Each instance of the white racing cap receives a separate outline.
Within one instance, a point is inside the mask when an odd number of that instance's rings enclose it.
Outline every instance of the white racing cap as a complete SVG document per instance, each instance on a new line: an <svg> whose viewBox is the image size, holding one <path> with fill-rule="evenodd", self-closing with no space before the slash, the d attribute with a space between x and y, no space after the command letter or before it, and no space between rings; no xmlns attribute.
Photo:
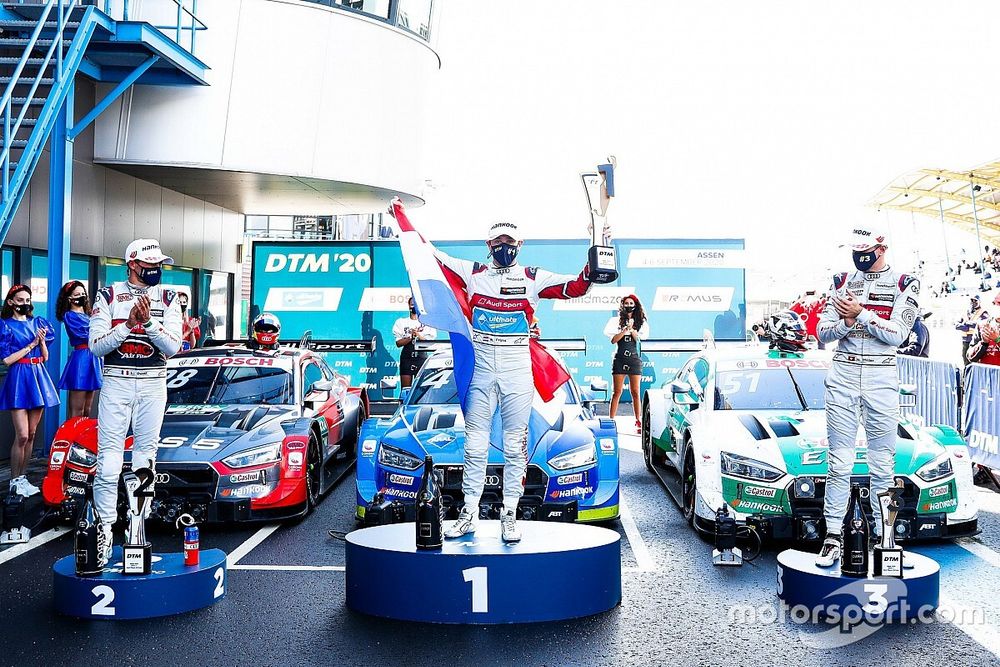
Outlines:
<svg viewBox="0 0 1000 667"><path fill-rule="evenodd" d="M497 221L492 224L488 233L487 240L493 240L503 235L511 237L515 242L523 240L520 234L516 223L508 221Z"/></svg>
<svg viewBox="0 0 1000 667"><path fill-rule="evenodd" d="M888 237L884 230L877 224L867 223L856 223L853 227L847 242L841 245L841 247L849 246L852 250L859 251L867 250L879 245L888 246Z"/></svg>
<svg viewBox="0 0 1000 667"><path fill-rule="evenodd" d="M154 239L136 239L127 246L124 256L126 262L135 260L155 264L161 263L170 265L174 264L174 259L163 254L158 240Z"/></svg>

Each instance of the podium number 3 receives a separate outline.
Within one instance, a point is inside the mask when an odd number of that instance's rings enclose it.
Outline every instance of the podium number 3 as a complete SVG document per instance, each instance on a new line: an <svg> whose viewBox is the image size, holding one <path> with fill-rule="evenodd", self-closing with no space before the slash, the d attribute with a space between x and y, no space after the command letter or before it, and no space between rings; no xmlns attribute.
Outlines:
<svg viewBox="0 0 1000 667"><path fill-rule="evenodd" d="M476 567L463 570L462 572L465 582L471 582L472 586L472 613L488 613L488 573L486 567Z"/></svg>
<svg viewBox="0 0 1000 667"><path fill-rule="evenodd" d="M106 585L97 585L92 590L92 594L98 598L97 602L91 607L91 614L97 616L114 616L116 612L115 607L111 605L115 597L115 590Z"/></svg>

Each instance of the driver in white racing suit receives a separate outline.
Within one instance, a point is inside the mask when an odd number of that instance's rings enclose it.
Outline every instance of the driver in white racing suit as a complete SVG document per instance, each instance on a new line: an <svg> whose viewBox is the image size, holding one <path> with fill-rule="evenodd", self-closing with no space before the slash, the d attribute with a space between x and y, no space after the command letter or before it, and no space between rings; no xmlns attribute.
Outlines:
<svg viewBox="0 0 1000 667"><path fill-rule="evenodd" d="M452 258L438 251L436 256L451 280L460 282L468 295L471 309L475 368L469 389L465 413L466 429L463 484L464 504L458 518L445 532L446 537L455 538L475 531L485 480L491 427L494 413L499 405L502 423L504 456L504 506L501 515L502 539L507 542L518 542L522 536L516 525L516 510L522 494L527 455L527 428L534 392L531 358L528 344L535 307L539 299L568 299L585 295L591 286L587 267L577 276L556 274L537 268L517 265L516 258L523 241L514 222L496 222L491 228L486 242L492 261L488 264Z"/></svg>
<svg viewBox="0 0 1000 667"><path fill-rule="evenodd" d="M112 545L112 526L116 522L119 481L123 465L124 443L131 423L133 435L132 469L153 468L166 402L166 359L178 352L182 343L182 326L181 313L175 291L159 286L163 264L173 264L173 259L162 254L158 240L138 238L126 248L125 258L128 269L128 281L114 283L100 290L96 297L90 322L89 345L94 354L104 359L103 384L99 399L97 468L93 485L95 505L100 518L99 561L103 568L109 559Z"/></svg>
<svg viewBox="0 0 1000 667"><path fill-rule="evenodd" d="M896 364L897 348L908 336L918 313L919 280L912 276L892 271L886 263L887 238L874 226L857 225L853 232L850 244L857 272L834 275L831 298L824 307L817 330L819 340L825 344L837 344L826 383L826 413L829 448L829 462L824 501L824 512L827 535L816 561L818 566L829 567L840 559L842 547L842 526L847 504L859 425L864 425L867 442L867 459L870 475L870 495L875 521L872 542L878 541L877 531L882 527L881 510L876 497L894 484L893 472L899 415L898 378Z"/></svg>

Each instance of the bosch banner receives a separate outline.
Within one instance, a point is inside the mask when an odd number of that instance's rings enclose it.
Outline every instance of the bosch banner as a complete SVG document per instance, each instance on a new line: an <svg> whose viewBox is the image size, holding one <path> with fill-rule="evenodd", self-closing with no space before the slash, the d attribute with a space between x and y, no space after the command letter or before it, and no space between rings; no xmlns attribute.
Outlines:
<svg viewBox="0 0 1000 667"><path fill-rule="evenodd" d="M744 245L743 239L679 240L625 240L615 240L621 277L613 284L594 286L586 296L566 301L542 300L537 313L543 339L586 339L586 352L574 350L561 352L568 368L580 385L586 387L594 380L610 380L613 347L603 333L624 295L637 294L649 318L650 337L659 341L700 341L707 329L719 340L743 340L745 333ZM317 339L376 339L375 353L329 356L327 362L350 378L352 384L375 387L383 376L396 375L398 353L391 332L394 321L406 314L409 289L399 245L390 241L362 242L302 242L286 241L254 243L251 303L251 316L267 310L281 318L283 337L293 338L310 329ZM527 242L518 257L520 263L576 275L587 261L588 241L582 240L540 240ZM675 350L643 351L643 386L659 384L678 369L690 353ZM460 258L487 261L486 247L479 241L434 241L437 249Z"/></svg>

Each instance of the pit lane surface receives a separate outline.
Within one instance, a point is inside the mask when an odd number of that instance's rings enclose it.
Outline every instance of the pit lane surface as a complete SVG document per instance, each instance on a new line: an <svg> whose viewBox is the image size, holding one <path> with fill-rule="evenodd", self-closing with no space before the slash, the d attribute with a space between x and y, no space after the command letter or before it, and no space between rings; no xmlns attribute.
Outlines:
<svg viewBox="0 0 1000 667"><path fill-rule="evenodd" d="M129 622L79 621L58 616L52 611L52 563L72 550L68 529L38 534L51 540L26 551L17 546L0 552L0 611L7 625L0 635L0 665L85 663L98 664L196 665L249 662L257 664L346 664L365 665L470 664L583 665L689 663L720 664L990 664L1000 658L1000 602L995 594L1000 566L1000 494L983 493L979 538L918 548L942 564L942 603L976 611L976 622L959 625L945 622L887 627L859 641L841 646L846 638L823 627L771 621L776 612L774 548L743 568L713 568L708 544L694 535L661 485L643 466L637 436L622 436L622 494L631 518L612 526L623 535L623 605L609 613L577 621L520 626L439 626L380 620L354 613L344 608L344 543L327 535L327 529L353 530L353 480L351 476L330 493L313 515L294 525L202 529L201 547L225 549L231 561L226 598L215 606L178 617ZM154 549L180 550L180 535L154 531ZM740 605L762 610L755 622L733 622L731 609ZM631 428L624 418L619 428Z"/></svg>

